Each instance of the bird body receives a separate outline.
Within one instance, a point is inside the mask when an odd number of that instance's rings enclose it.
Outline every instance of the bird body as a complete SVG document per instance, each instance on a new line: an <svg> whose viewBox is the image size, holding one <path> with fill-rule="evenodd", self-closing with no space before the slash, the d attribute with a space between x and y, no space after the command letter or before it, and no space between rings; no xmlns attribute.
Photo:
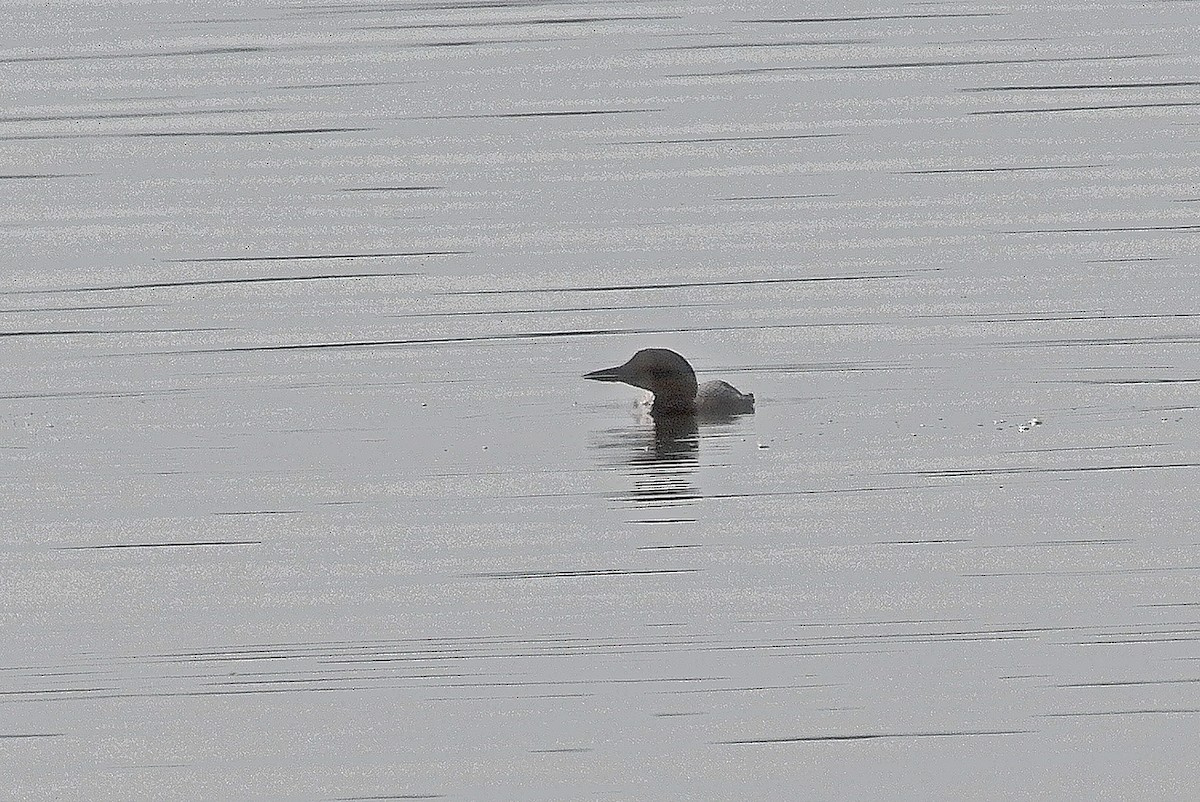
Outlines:
<svg viewBox="0 0 1200 802"><path fill-rule="evenodd" d="M728 410L727 414L743 414L754 413L754 397L752 393L743 394L730 384L722 380L713 380L699 384L695 403L697 410Z"/></svg>
<svg viewBox="0 0 1200 802"><path fill-rule="evenodd" d="M655 416L673 415L730 416L754 412L754 394L744 394L726 382L718 380L698 383L693 369L684 357L670 349L650 348L638 351L629 361L622 365L585 374L584 378L599 381L624 383L650 391L654 396L651 414Z"/></svg>

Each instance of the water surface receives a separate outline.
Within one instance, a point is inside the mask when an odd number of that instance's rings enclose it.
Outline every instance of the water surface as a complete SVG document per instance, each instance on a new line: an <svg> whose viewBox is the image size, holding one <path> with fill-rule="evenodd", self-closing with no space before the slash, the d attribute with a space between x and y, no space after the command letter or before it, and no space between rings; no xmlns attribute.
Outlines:
<svg viewBox="0 0 1200 802"><path fill-rule="evenodd" d="M0 127L0 349L0 495L6 520L0 588L0 751L15 799L367 799L1190 798L1197 773L1200 371L1197 295L1197 63L1188 4L838 6L404 3L9 5ZM705 379L722 377L759 398L757 414L722 423L655 429L629 388L579 378L651 344L684 352Z"/></svg>

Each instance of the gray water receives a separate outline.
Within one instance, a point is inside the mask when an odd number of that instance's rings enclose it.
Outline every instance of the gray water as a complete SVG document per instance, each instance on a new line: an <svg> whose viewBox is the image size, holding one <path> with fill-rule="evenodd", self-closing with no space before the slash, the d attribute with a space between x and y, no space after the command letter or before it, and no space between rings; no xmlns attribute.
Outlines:
<svg viewBox="0 0 1200 802"><path fill-rule="evenodd" d="M0 121L0 510L0 797L23 800L333 800L1192 799L1200 763L1200 412L1196 16L1192 3L934 4L420 3L5 4ZM633 389L579 378L654 344L758 396L757 414L681 432L656 431Z"/></svg>

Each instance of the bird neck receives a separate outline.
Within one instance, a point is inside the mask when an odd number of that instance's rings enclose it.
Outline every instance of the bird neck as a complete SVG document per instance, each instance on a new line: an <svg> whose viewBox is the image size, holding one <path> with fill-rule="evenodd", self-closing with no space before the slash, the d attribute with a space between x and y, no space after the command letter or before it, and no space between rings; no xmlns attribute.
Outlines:
<svg viewBox="0 0 1200 802"><path fill-rule="evenodd" d="M651 415L689 415L696 413L695 401L694 397L689 397L660 393L656 393L651 408Z"/></svg>

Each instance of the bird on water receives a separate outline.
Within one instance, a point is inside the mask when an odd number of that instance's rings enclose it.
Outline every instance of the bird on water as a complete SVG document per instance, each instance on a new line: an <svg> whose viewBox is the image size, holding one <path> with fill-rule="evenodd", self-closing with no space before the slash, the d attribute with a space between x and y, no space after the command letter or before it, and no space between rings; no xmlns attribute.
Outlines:
<svg viewBox="0 0 1200 802"><path fill-rule="evenodd" d="M754 409L754 394L743 394L727 382L716 380L698 384L694 370L684 357L669 349L649 348L638 351L626 364L587 373L582 378L605 382L620 382L650 391L655 397L650 411L652 416L669 416L692 415L721 417L752 413Z"/></svg>

